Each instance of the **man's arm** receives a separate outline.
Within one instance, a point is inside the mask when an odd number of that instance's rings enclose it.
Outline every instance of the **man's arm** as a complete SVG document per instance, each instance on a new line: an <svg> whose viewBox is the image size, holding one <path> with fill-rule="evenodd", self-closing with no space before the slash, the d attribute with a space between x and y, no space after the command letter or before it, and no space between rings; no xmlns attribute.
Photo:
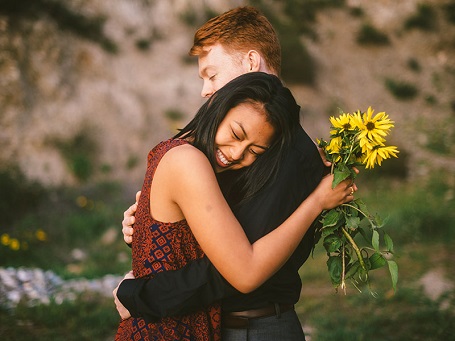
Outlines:
<svg viewBox="0 0 455 341"><path fill-rule="evenodd" d="M180 269L173 271L167 271L159 273L151 279L126 279L121 282L116 293L118 299L133 317L142 317L148 321L152 321L162 317L183 315L193 312L237 291L227 283L210 262L206 256L204 258L191 262L186 266Z"/></svg>

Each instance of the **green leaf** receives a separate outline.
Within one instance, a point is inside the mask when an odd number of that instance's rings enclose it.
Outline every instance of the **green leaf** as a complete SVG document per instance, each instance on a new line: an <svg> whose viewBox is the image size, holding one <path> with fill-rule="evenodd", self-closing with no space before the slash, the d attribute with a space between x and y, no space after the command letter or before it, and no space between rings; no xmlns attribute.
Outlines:
<svg viewBox="0 0 455 341"><path fill-rule="evenodd" d="M336 225L339 220L340 220L341 214L338 210L334 209L331 209L325 214L322 221L323 227L327 227Z"/></svg>
<svg viewBox="0 0 455 341"><path fill-rule="evenodd" d="M336 251L341 247L342 243L341 239L338 237L332 234L332 235L327 236L324 240L323 244L327 252L331 253Z"/></svg>
<svg viewBox="0 0 455 341"><path fill-rule="evenodd" d="M346 165L342 164L338 164L335 166L334 173L334 179L332 184L332 188L334 188L340 183L344 180L348 178L351 174L349 169Z"/></svg>
<svg viewBox="0 0 455 341"><path fill-rule="evenodd" d="M356 230L359 232L366 242L369 242L367 235L363 228L360 228Z"/></svg>
<svg viewBox="0 0 455 341"><path fill-rule="evenodd" d="M393 247L393 242L390 236L386 233L384 233L384 240L386 245L387 251L391 252L392 253L394 252Z"/></svg>
<svg viewBox="0 0 455 341"><path fill-rule="evenodd" d="M345 277L347 279L351 278L355 276L359 270L360 266L360 262L359 261L355 261L348 269L346 272Z"/></svg>
<svg viewBox="0 0 455 341"><path fill-rule="evenodd" d="M360 199L355 199L353 203L355 203L360 211L366 216L370 216L369 210L368 209L365 203Z"/></svg>
<svg viewBox="0 0 455 341"><path fill-rule="evenodd" d="M379 214L376 213L372 218L372 220L374 223L376 227L382 227L384 226L384 222L382 218Z"/></svg>
<svg viewBox="0 0 455 341"><path fill-rule="evenodd" d="M347 217L346 220L346 226L350 229L357 229L359 227L360 223L360 218L358 217Z"/></svg>
<svg viewBox="0 0 455 341"><path fill-rule="evenodd" d="M372 236L372 240L371 240L373 248L378 252L380 251L379 248L379 234L377 230L373 230Z"/></svg>
<svg viewBox="0 0 455 341"><path fill-rule="evenodd" d="M387 264L387 260L379 253L375 252L369 259L370 263L370 270L372 270L380 268L386 265Z"/></svg>
<svg viewBox="0 0 455 341"><path fill-rule="evenodd" d="M388 263L389 271L391 275L393 289L396 291L396 287L398 280L398 266L396 262L388 260L387 263Z"/></svg>
<svg viewBox="0 0 455 341"><path fill-rule="evenodd" d="M332 234L339 228L338 224L333 226L328 227L324 227L321 232L322 232L322 236L323 238L327 237L327 236Z"/></svg>
<svg viewBox="0 0 455 341"><path fill-rule="evenodd" d="M321 148L325 148L328 144L329 143L322 138L320 138L319 141L318 146Z"/></svg>
<svg viewBox="0 0 455 341"><path fill-rule="evenodd" d="M327 264L329 273L332 283L333 284L337 286L341 284L342 264L341 256L330 256L328 260L327 259Z"/></svg>

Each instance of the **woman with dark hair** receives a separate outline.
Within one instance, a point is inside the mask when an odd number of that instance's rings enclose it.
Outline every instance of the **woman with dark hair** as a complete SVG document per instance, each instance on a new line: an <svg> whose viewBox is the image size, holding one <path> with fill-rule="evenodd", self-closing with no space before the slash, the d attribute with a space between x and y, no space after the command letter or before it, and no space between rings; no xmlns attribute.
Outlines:
<svg viewBox="0 0 455 341"><path fill-rule="evenodd" d="M250 292L267 280L290 256L311 224L324 209L330 209L352 199L350 183L345 182L332 189L332 176L326 177L312 193L283 224L253 244L249 242L242 228L233 214L220 189L215 174L241 170L240 175L234 179L235 184L242 187L242 192L246 198L261 189L273 176L279 164L283 148L292 142L294 131L298 125L299 109L291 93L276 76L257 72L245 74L231 81L212 96L200 109L193 120L174 137L157 145L148 155L148 165L136 214L135 232L132 245L133 271L135 278L151 277L160 272L180 269L189 262L206 255L226 280L240 292ZM153 322L131 317L121 322L115 340L220 340L220 306L215 304L202 310L183 316L163 318Z"/></svg>

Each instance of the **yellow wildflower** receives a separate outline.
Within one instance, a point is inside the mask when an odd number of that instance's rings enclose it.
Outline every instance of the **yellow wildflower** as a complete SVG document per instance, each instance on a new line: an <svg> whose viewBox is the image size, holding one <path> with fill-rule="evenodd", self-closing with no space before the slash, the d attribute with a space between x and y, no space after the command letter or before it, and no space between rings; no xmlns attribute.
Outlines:
<svg viewBox="0 0 455 341"><path fill-rule="evenodd" d="M10 242L10 249L13 249L11 250L16 251L20 249L20 244L19 240L15 239L17 238L12 238Z"/></svg>
<svg viewBox="0 0 455 341"><path fill-rule="evenodd" d="M1 240L1 244L6 246L10 244L10 238L8 234L5 233L1 235L0 240Z"/></svg>
<svg viewBox="0 0 455 341"><path fill-rule="evenodd" d="M78 196L76 200L77 205L82 208L86 207L88 202L88 199L84 196Z"/></svg>
<svg viewBox="0 0 455 341"><path fill-rule="evenodd" d="M46 232L41 229L39 229L35 232L35 236L37 240L41 241L45 241L47 240L47 236Z"/></svg>

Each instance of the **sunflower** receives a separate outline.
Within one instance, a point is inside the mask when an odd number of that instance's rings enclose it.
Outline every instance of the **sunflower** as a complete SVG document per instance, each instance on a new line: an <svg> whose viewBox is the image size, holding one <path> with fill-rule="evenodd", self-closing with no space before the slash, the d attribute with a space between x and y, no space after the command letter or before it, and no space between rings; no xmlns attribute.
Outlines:
<svg viewBox="0 0 455 341"><path fill-rule="evenodd" d="M370 150L365 153L362 163L364 163L366 168L374 168L375 164L381 165L383 160L387 159L391 157L397 157L397 153L399 153L396 146L387 146L383 145L381 146L377 146Z"/></svg>
<svg viewBox="0 0 455 341"><path fill-rule="evenodd" d="M337 162L340 161L341 157L339 154L342 146L342 140L340 136L336 137L333 137L330 141L330 142L326 147L327 152L332 155L333 159L333 162Z"/></svg>
<svg viewBox="0 0 455 341"><path fill-rule="evenodd" d="M353 119L354 125L360 129L359 140L368 139L373 142L380 144L384 143L384 137L387 136L391 128L394 127L394 121L390 120L385 112L381 112L373 116L374 111L370 106L366 113L361 114L361 112L359 111L353 114ZM363 145L365 145L367 141L363 141Z"/></svg>
<svg viewBox="0 0 455 341"><path fill-rule="evenodd" d="M330 117L330 121L334 129L330 131L331 136L337 135L343 132L344 131L352 130L355 128L354 127L351 123L352 117L350 114L346 113L342 113L339 117Z"/></svg>
<svg viewBox="0 0 455 341"><path fill-rule="evenodd" d="M372 140L367 137L368 136L362 136L361 138L360 133L357 137L362 153L366 153L370 150L374 149L378 146L382 146L384 145L385 139L381 137L380 137L376 140Z"/></svg>

